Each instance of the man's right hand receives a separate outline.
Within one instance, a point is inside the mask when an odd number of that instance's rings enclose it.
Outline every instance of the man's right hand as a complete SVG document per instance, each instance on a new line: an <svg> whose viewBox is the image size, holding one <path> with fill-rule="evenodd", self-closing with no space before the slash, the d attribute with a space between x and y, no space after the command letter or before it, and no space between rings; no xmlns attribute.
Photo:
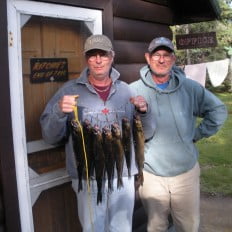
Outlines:
<svg viewBox="0 0 232 232"><path fill-rule="evenodd" d="M61 111L65 113L68 113L73 112L74 105L75 107L77 103L77 97L78 99L79 95L66 95L62 97L59 101L59 106Z"/></svg>

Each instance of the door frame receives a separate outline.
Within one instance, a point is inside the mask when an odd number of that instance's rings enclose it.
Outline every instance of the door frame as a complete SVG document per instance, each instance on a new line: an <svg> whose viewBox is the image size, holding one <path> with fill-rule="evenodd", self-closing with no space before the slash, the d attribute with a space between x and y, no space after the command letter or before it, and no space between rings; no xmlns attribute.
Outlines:
<svg viewBox="0 0 232 232"><path fill-rule="evenodd" d="M102 11L84 8L54 4L30 1L26 0L7 0L8 39L9 67L11 113L13 139L13 143L15 160L16 175L18 195L21 227L21 231L33 232L34 230L31 197L29 179L29 175L27 153L27 149L25 127L24 105L23 92L22 54L21 51L21 15L32 15L66 19L83 21L86 22L89 28L93 34L102 34Z"/></svg>

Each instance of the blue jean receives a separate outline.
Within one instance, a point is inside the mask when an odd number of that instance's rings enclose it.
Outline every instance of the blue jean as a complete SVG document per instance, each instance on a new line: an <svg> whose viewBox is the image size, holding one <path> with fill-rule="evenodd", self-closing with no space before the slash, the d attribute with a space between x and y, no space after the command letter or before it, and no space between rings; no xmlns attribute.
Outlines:
<svg viewBox="0 0 232 232"><path fill-rule="evenodd" d="M79 219L83 229L83 232L132 232L132 220L134 205L135 196L134 181L134 177L129 178L127 177L123 177L123 187L117 190L117 179L113 179L113 186L114 190L110 194L108 191L108 182L106 181L104 182L102 190L102 202L97 205L97 185L95 180L90 181L90 192L88 192L85 180L83 182L83 190L78 193L78 180L72 180L72 186L77 196L78 213Z"/></svg>

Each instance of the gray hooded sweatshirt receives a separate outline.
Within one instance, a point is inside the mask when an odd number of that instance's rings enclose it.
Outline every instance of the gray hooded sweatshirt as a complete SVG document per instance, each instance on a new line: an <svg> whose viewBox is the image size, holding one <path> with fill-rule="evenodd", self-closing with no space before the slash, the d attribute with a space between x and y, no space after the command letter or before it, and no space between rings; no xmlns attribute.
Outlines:
<svg viewBox="0 0 232 232"><path fill-rule="evenodd" d="M188 171L194 166L198 158L198 151L194 143L204 137L208 137L216 133L223 124L227 117L227 111L225 105L214 95L198 83L192 80L187 78L181 69L175 66L172 68L169 83L166 89L163 90L157 87L152 78L151 71L147 65L140 70L141 79L131 84L131 88L136 92L134 93L145 97L150 107L151 114L156 125L155 135L146 143L145 150L145 170L156 175L169 177L178 175ZM196 126L196 117L204 118L200 124Z"/></svg>
<svg viewBox="0 0 232 232"><path fill-rule="evenodd" d="M112 81L110 93L106 101L102 100L92 86L88 81L88 69L85 68L78 79L74 79L69 81L62 86L50 100L41 116L40 121L42 130L42 134L45 141L50 144L61 144L65 143L66 157L66 162L67 170L71 177L72 178L78 178L75 157L73 149L72 139L70 133L68 123L75 115L61 112L58 102L63 95L80 95L77 102L78 106L78 117L81 122L87 119L91 122L92 126L97 125L101 128L108 126L116 122L121 126L121 121L124 116L129 119L132 125L133 116L135 113L134 107L130 102L130 97L132 97L132 93L129 87L126 83L119 80L119 73L113 67L110 74ZM141 119L146 121L147 127L144 131L146 139L147 138L151 137L154 132L154 125L149 119L149 113L141 114ZM135 175L138 172L135 160L133 143L131 143L131 175ZM128 176L126 163L125 161L122 176Z"/></svg>

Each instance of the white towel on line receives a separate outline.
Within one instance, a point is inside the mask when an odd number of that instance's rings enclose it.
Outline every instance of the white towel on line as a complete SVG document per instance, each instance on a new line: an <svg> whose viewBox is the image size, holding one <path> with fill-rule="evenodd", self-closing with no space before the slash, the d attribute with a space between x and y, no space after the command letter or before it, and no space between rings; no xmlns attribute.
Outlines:
<svg viewBox="0 0 232 232"><path fill-rule="evenodd" d="M206 65L210 81L213 86L216 87L222 84L226 77L228 73L229 63L229 59L225 59L223 60L215 61L211 62L207 62Z"/></svg>
<svg viewBox="0 0 232 232"><path fill-rule="evenodd" d="M206 63L202 63L198 64L187 65L184 67L184 71L186 75L187 78L194 80L198 82L203 86L205 86L206 76Z"/></svg>

